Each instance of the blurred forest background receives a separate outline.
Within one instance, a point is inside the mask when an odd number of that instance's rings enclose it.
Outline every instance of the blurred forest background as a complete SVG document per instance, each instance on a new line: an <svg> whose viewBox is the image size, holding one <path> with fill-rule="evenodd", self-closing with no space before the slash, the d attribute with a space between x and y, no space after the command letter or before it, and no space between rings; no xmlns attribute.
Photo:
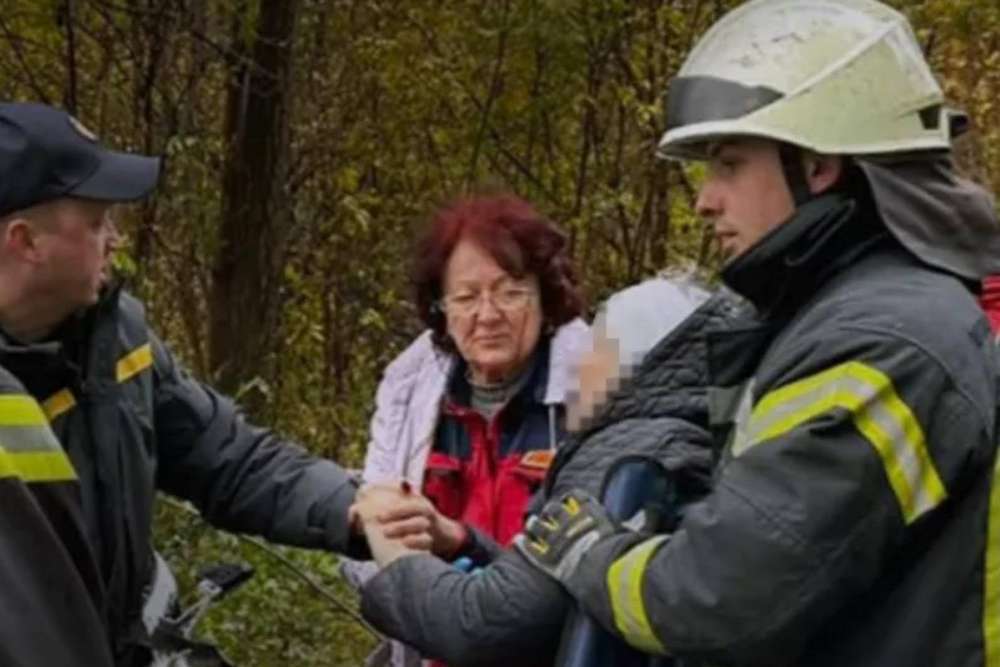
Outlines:
<svg viewBox="0 0 1000 667"><path fill-rule="evenodd" d="M711 238L691 213L693 191L682 170L652 158L663 123L661 101L667 83L700 32L738 1L710 0L0 0L0 98L49 102L69 109L110 145L166 157L166 174L155 199L120 212L129 243L117 261L130 286L147 301L155 325L196 374L238 397L252 415L323 455L356 467L362 460L373 395L382 368L419 328L408 300L408 254L414 229L434 207L469 189L507 187L530 199L567 231L591 302L656 271L683 262L712 267ZM170 507L161 510L158 543L189 590L195 569L222 558L249 561L259 574L247 587L217 608L203 627L241 665L357 665L374 640L347 615L260 550ZM1000 187L1000 7L996 0L894 0L912 21L952 103L970 112L974 130L957 149L964 171L995 191ZM283 554L350 605L356 605L329 555L282 549Z"/></svg>

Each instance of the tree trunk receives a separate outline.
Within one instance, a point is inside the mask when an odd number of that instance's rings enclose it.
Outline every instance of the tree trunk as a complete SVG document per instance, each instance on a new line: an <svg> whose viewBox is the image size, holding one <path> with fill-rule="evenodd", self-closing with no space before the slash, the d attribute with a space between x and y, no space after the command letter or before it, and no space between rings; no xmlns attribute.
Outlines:
<svg viewBox="0 0 1000 667"><path fill-rule="evenodd" d="M218 387L231 394L257 378L267 384L273 377L273 350L280 324L280 297L282 273L292 219L287 183L289 164L289 110L293 45L299 0L261 0L252 37L235 50L238 55L230 69L225 126L228 148L223 174L222 215L218 248L212 272L210 342L210 364ZM245 394L242 403L252 413L263 409L265 396L255 391ZM239 36L243 26L236 27Z"/></svg>

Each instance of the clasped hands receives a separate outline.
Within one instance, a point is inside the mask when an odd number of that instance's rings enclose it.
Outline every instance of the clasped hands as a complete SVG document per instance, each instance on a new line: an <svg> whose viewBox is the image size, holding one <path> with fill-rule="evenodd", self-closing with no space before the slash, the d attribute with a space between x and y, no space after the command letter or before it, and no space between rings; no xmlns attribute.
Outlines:
<svg viewBox="0 0 1000 667"><path fill-rule="evenodd" d="M466 539L466 529L461 523L442 515L426 497L402 483L365 484L359 490L348 514L348 519L354 532L365 535L373 558L381 568L403 556L428 551L445 558L453 556Z"/></svg>

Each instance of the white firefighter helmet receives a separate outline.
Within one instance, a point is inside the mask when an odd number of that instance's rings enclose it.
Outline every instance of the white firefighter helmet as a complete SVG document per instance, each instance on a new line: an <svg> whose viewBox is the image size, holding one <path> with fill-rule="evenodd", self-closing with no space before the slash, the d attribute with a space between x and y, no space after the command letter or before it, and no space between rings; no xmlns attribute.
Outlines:
<svg viewBox="0 0 1000 667"><path fill-rule="evenodd" d="M698 42L670 86L667 107L667 131L659 143L658 154L670 158L702 158L708 141L727 136L752 136L776 140L824 154L864 155L947 149L950 145L949 116L943 105L943 94L923 56L910 25L902 14L876 0L753 0L725 15Z"/></svg>

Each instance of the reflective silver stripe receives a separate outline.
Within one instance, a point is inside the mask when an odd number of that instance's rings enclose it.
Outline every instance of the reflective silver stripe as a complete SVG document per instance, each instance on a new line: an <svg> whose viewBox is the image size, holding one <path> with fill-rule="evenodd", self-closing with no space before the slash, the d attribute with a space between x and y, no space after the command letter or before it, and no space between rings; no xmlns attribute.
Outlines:
<svg viewBox="0 0 1000 667"><path fill-rule="evenodd" d="M751 379L745 386L736 406L733 430L730 441L730 454L734 457L740 456L752 443L749 432L753 403L755 380Z"/></svg>
<svg viewBox="0 0 1000 667"><path fill-rule="evenodd" d="M0 448L13 453L51 451L59 451L63 450L49 427L45 426L0 426Z"/></svg>
<svg viewBox="0 0 1000 667"><path fill-rule="evenodd" d="M899 397L890 378L872 366L859 362L847 362L773 391L763 397L753 411L750 422L747 448L780 436L809 421L838 409L847 411L858 430L876 449L883 463L887 477L899 502L906 522L910 523L942 502L947 494L930 457L922 428L910 409Z"/></svg>
<svg viewBox="0 0 1000 667"><path fill-rule="evenodd" d="M607 575L607 582L615 626L627 642L645 652L662 655L668 652L652 630L642 597L642 582L649 559L660 545L669 538L665 535L659 535L641 543L616 560L609 569Z"/></svg>

